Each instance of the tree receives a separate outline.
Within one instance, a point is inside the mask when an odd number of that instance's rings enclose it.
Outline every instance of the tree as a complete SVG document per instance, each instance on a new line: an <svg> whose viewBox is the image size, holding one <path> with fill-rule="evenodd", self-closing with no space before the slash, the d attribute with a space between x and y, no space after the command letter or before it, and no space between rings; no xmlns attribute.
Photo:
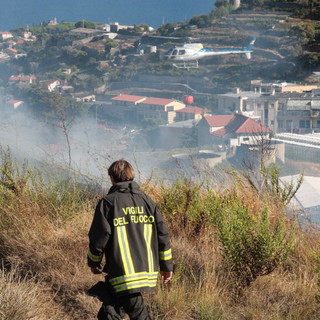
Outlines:
<svg viewBox="0 0 320 320"><path fill-rule="evenodd" d="M71 153L71 147L69 134L75 115L74 110L75 104L73 104L71 100L68 101L57 92L50 92L52 93L45 94L42 98L47 105L51 107L51 115L59 121L55 121L55 123L58 127L62 129L64 135L66 140L68 153L68 167L71 168L71 160L72 162Z"/></svg>
<svg viewBox="0 0 320 320"><path fill-rule="evenodd" d="M196 147L198 144L198 133L197 128L195 124L194 123L190 131L185 131L183 136L181 138L182 143L183 147L190 148Z"/></svg>
<svg viewBox="0 0 320 320"><path fill-rule="evenodd" d="M84 28L93 29L95 28L95 24L92 22L85 20L81 20L75 23L75 25L76 28Z"/></svg>
<svg viewBox="0 0 320 320"><path fill-rule="evenodd" d="M313 24L300 24L298 25L293 27L288 31L289 36L293 37L300 40L299 41L303 44L305 44L307 43L315 40L315 33L316 35L315 25Z"/></svg>
<svg viewBox="0 0 320 320"><path fill-rule="evenodd" d="M79 115L82 110L82 105L75 100L74 99L61 96L59 92L50 92L40 88L36 87L31 90L29 97L30 101L29 105L33 108L35 113L42 118L42 120L50 124L62 129L63 134L66 140L67 147L68 153L68 166L71 167L71 156L70 131L74 120L77 115Z"/></svg>
<svg viewBox="0 0 320 320"><path fill-rule="evenodd" d="M177 26L177 24L175 23L168 23L166 24L165 24L158 28L156 33L159 35L165 36L169 35L174 32Z"/></svg>
<svg viewBox="0 0 320 320"><path fill-rule="evenodd" d="M221 18L228 15L230 10L229 9L229 8L224 6L220 6L220 7L213 9L210 14L211 17L217 19Z"/></svg>
<svg viewBox="0 0 320 320"><path fill-rule="evenodd" d="M194 25L196 25L200 28L204 28L210 25L211 21L211 19L209 15L197 15L199 16L194 16L189 22L189 24Z"/></svg>
<svg viewBox="0 0 320 320"><path fill-rule="evenodd" d="M107 39L109 40L106 40L105 45L105 51L107 54L110 53L110 50L115 47L117 47L118 44L116 40L111 39Z"/></svg>

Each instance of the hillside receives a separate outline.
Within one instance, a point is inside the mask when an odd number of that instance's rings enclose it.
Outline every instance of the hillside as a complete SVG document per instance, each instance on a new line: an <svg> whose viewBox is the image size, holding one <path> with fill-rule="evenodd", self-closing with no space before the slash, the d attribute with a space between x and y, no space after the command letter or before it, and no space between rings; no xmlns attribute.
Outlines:
<svg viewBox="0 0 320 320"><path fill-rule="evenodd" d="M314 320L320 317L319 298L320 254L318 249L319 231L311 227L303 228L296 223L294 218L284 213L284 204L294 192L295 187L285 187L271 188L277 184L275 172L264 173L271 189L257 190L252 187L240 172L232 175L223 175L221 169L207 174L206 181L195 183L187 179L179 179L170 185L156 180L142 183L143 190L155 200L167 223L171 234L174 261L176 265L174 279L169 286L160 285L156 293L146 295L146 302L153 319L162 320L224 320L267 319ZM75 182L76 176L70 175L70 182L66 180L67 172L56 173L54 177L42 170L34 170L25 165L21 167L11 160L8 152L2 153L0 187L0 254L1 260L0 283L0 314L2 320L56 320L60 319L85 320L94 319L100 303L84 293L103 276L93 276L86 265L87 235L96 201L103 193L96 190L92 193L92 186Z"/></svg>
<svg viewBox="0 0 320 320"><path fill-rule="evenodd" d="M14 47L22 57L0 63L2 85L13 98L23 99L27 89L11 90L10 76L20 74L34 74L39 82L57 78L65 82L65 93L76 97L83 92L116 93L124 91L128 93L149 94L179 98L188 92L200 97L200 101L212 98L215 93L220 93L235 87L248 88L250 80L257 78L271 80L300 81L312 81L312 73L318 69L320 64L318 39L320 27L318 21L293 17L293 13L262 10L251 10L239 9L219 18L212 16L203 26L196 17L185 23L167 24L152 32L148 31L147 26L135 26L133 30L119 32L116 38L109 38L101 30L91 29L94 24L87 22L88 27L82 30L74 28L74 24L64 23L51 28L37 27L30 28L36 38L35 42L26 41ZM257 38L250 61L239 55L219 56L201 60L197 69L177 69L169 62L159 61L159 55L172 45L186 41L201 43L208 48L234 48L245 47L253 37ZM148 46L157 46L157 53L137 55L138 43ZM151 37L159 35L173 37L177 40L160 40ZM16 30L18 35L25 29L21 28ZM198 27L189 23L199 23ZM2 48L8 45L4 42ZM96 30L97 35L91 34Z"/></svg>
<svg viewBox="0 0 320 320"><path fill-rule="evenodd" d="M156 294L146 294L146 303L154 320L313 320L320 318L320 273L319 228L302 223L296 219L301 212L289 204L300 184L280 184L278 167L261 162L254 170L240 171L229 167L201 168L192 165L191 178L185 177L183 163L171 156L187 150L173 150L169 160L168 152L156 152L150 147L144 150L143 140L134 141L139 129L107 119L108 127L98 123L97 108L91 111L94 119L76 127L75 139L70 132L73 120L89 113L90 100L94 94L107 98L119 93L181 98L190 93L205 106L214 107L215 95L235 87L247 88L250 80L258 78L291 81L315 81L310 75L319 68L319 21L296 18L286 12L239 10L219 18L215 17L203 25L181 23L165 26L166 30L147 31L147 26L135 26L134 30L119 33L113 40L101 34L87 37L87 33L95 33L99 25L89 24L91 30L75 30L81 34L71 35L75 23L63 23L55 27L31 27L30 41L21 42L23 28L14 35L15 49L22 56L0 59L0 103L17 99L25 100L33 115L16 112L13 124L4 117L2 123L5 141L22 153L17 162L9 150L0 148L0 320L94 320L100 303L85 292L103 276L93 276L86 264L87 236L95 205L110 186L107 179L107 166L114 158L127 157L133 159L138 179L144 191L154 199L169 227L175 264L174 280L167 286L159 284ZM239 56L216 57L201 61L197 69L178 69L169 62L159 61L159 55L172 45L184 42L187 36L209 48L236 48L246 46L253 36L256 40L251 61ZM156 45L159 52L139 55L136 51L139 41L149 45ZM318 167L304 161L297 170L307 167L306 173ZM159 34L183 39L157 40L150 38ZM10 40L1 42L1 51L7 51ZM30 154L35 158L45 156L43 161L22 158ZM57 81L62 91L49 91ZM41 144L37 149L30 143L33 139ZM77 159L81 152L86 153L86 160ZM297 164L290 162L285 164L288 170ZM80 171L84 168L89 170L87 175ZM145 137L152 131L145 130ZM40 143L42 137L47 144Z"/></svg>
<svg viewBox="0 0 320 320"><path fill-rule="evenodd" d="M249 88L250 80L260 78L269 80L276 79L285 79L289 81L306 81L317 67L317 58L319 54L319 49L314 39L318 39L319 22L309 21L291 17L290 13L283 12L251 11L239 11L222 18L213 20L211 26L188 30L188 34L181 35L192 37L192 41L201 43L207 48L230 48L245 47L253 36L257 38L251 60L247 60L243 57L232 55L209 58L199 61L199 69L178 69L164 63L161 68L155 63L139 62L139 58L135 60L135 80L130 86L135 87L142 87L139 80L144 78L145 74L152 74L164 76L172 75L172 82L169 78L162 82L161 76L158 78L160 83L168 83L167 90L178 83L191 86L191 89L181 87L180 92L189 91L193 94L202 93L214 93L228 90L233 87ZM123 72L129 71L131 63L123 64ZM179 35L179 25L178 30L165 35L172 36ZM166 48L175 43L171 42L162 46ZM310 30L310 34L305 34L304 29ZM151 83L156 83L157 77ZM150 40L148 44L155 44Z"/></svg>

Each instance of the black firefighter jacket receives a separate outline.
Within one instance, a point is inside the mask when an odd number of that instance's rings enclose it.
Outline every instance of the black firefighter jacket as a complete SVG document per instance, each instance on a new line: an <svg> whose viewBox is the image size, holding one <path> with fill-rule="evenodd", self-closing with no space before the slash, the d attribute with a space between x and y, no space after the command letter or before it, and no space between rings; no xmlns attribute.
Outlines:
<svg viewBox="0 0 320 320"><path fill-rule="evenodd" d="M171 250L167 228L154 202L140 190L138 184L133 181L120 182L112 186L107 196L100 200L97 205L91 227L89 233L89 240L88 263L89 267L96 267L100 265L104 252L106 259L106 263L103 270L108 274L109 281L117 294L125 294L149 290L153 290L156 286L159 269L162 271L172 271L173 267Z"/></svg>

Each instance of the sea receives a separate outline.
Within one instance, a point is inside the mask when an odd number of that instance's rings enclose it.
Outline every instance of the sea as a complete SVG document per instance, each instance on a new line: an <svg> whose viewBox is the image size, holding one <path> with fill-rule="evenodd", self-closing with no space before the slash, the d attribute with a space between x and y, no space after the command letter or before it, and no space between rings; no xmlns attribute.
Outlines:
<svg viewBox="0 0 320 320"><path fill-rule="evenodd" d="M0 0L0 31L9 31L14 28L38 25L42 23L56 18L58 22L68 21L69 22L76 22L82 20L86 20L95 22L110 23L118 22L123 25L139 24L144 23L156 29L164 23L181 22L186 21L197 15L204 14L208 14L214 7L215 0L27 0Z"/></svg>

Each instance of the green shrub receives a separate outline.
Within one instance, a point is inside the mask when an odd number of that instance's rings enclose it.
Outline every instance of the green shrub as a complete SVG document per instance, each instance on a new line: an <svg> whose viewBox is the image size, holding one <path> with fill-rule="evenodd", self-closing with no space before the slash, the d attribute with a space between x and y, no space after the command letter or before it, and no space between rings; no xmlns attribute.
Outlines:
<svg viewBox="0 0 320 320"><path fill-rule="evenodd" d="M5 150L0 147L0 204L2 211L7 207L16 212L20 212L27 208L33 208L35 214L43 215L47 215L50 219L56 223L62 223L71 218L79 212L87 196L87 191L84 186L80 187L76 182L69 177L68 180L62 179L62 175L66 173L61 171L60 174L44 176L40 169L29 167L26 161L20 164L12 158L11 153L9 149Z"/></svg>
<svg viewBox="0 0 320 320"><path fill-rule="evenodd" d="M271 220L267 208L261 209L257 212L253 212L246 206L245 206L240 198L236 196L229 197L231 198L226 197L214 214L214 220L217 230L218 237L220 242L224 261L234 277L235 283L235 293L240 295L244 288L248 286L260 276L269 274L283 262L285 261L288 255L294 249L294 229L288 230L284 216L280 213Z"/></svg>
<svg viewBox="0 0 320 320"><path fill-rule="evenodd" d="M195 225L205 210L204 206L205 204L202 198L202 194L201 190L202 184L192 182L188 179L184 178L185 179L177 180L169 187L163 184L160 186L161 194L161 199L158 205L161 212L175 225L182 229L185 228L191 224Z"/></svg>

